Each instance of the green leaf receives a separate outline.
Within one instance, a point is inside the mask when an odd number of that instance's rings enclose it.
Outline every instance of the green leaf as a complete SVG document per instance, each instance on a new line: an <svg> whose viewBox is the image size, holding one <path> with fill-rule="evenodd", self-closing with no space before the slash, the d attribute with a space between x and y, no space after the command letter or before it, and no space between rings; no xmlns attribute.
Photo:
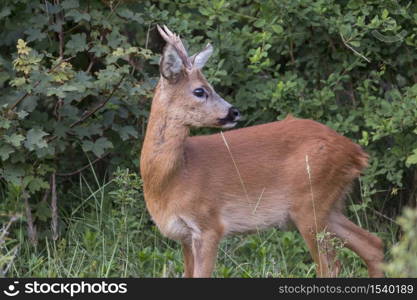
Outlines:
<svg viewBox="0 0 417 300"><path fill-rule="evenodd" d="M257 20L254 24L255 27L260 28L264 27L266 22L264 21L266 20L261 18Z"/></svg>
<svg viewBox="0 0 417 300"><path fill-rule="evenodd" d="M25 138L24 136L19 134L14 133L10 136L4 136L4 140L9 144L15 146L13 147L18 147L22 144L20 143L25 140Z"/></svg>
<svg viewBox="0 0 417 300"><path fill-rule="evenodd" d="M22 178L25 174L25 168L21 165L11 164L7 164L1 169L0 170L0 174L6 181L11 183L15 185L21 185L22 181Z"/></svg>
<svg viewBox="0 0 417 300"><path fill-rule="evenodd" d="M389 15L389 11L386 9L384 9L382 13L382 19L386 19L388 16Z"/></svg>
<svg viewBox="0 0 417 300"><path fill-rule="evenodd" d="M109 148L113 148L113 144L106 138L104 137L100 137L95 143L94 151L93 151L97 156L101 156L104 152L104 150Z"/></svg>
<svg viewBox="0 0 417 300"><path fill-rule="evenodd" d="M11 156L9 155L15 151L12 146L5 144L7 145L2 145L0 148L0 156L2 161L8 160L7 159Z"/></svg>
<svg viewBox="0 0 417 300"><path fill-rule="evenodd" d="M137 132L134 128L135 127L129 126L126 126L119 128L117 131L119 134L122 140L124 141L128 140L130 136L133 137L137 138L138 137Z"/></svg>
<svg viewBox="0 0 417 300"><path fill-rule="evenodd" d="M207 16L208 16L212 13L211 12L209 9L202 6L199 7L199 11L202 15Z"/></svg>
<svg viewBox="0 0 417 300"><path fill-rule="evenodd" d="M51 210L49 206L47 201L42 201L38 203L35 208L35 212L34 215L40 220L44 222L48 220L51 216Z"/></svg>
<svg viewBox="0 0 417 300"><path fill-rule="evenodd" d="M349 42L352 46L357 48L360 47L360 41L357 40L353 40Z"/></svg>
<svg viewBox="0 0 417 300"><path fill-rule="evenodd" d="M50 87L52 88L48 88L46 94L48 96L56 95L59 98L65 98L65 94L66 95L64 91L59 87Z"/></svg>
<svg viewBox="0 0 417 300"><path fill-rule="evenodd" d="M14 78L14 79L10 81L10 85L14 87L18 87L24 85L26 82L26 78L24 77L18 77Z"/></svg>
<svg viewBox="0 0 417 300"><path fill-rule="evenodd" d="M417 149L414 149L413 153L409 156L407 158L406 162L406 166L409 167L409 166L417 164Z"/></svg>
<svg viewBox="0 0 417 300"><path fill-rule="evenodd" d="M30 129L27 133L27 139L25 143L25 147L29 150L31 151L35 149L35 146L39 148L43 148L49 146L43 138L45 136L49 134L47 133L42 130L38 128L32 128L34 129Z"/></svg>
<svg viewBox="0 0 417 300"><path fill-rule="evenodd" d="M143 23L144 21L142 17L138 13L134 13L132 10L128 9L122 9L117 12L117 13L120 17L133 21L135 21L139 23Z"/></svg>
<svg viewBox="0 0 417 300"><path fill-rule="evenodd" d="M37 177L29 176L32 177L27 186L29 190L33 193L41 190L49 188L49 183L39 177Z"/></svg>
<svg viewBox="0 0 417 300"><path fill-rule="evenodd" d="M25 119L26 115L27 117L29 113L27 111L23 110L22 110L18 112L17 113L18 119L21 120Z"/></svg>
<svg viewBox="0 0 417 300"><path fill-rule="evenodd" d="M50 96L55 95L60 98L65 98L66 94L66 92L70 92L79 91L79 89L77 86L65 84L58 87L52 87L47 89L47 96Z"/></svg>
<svg viewBox="0 0 417 300"><path fill-rule="evenodd" d="M87 50L86 34L84 33L78 33L72 35L70 40L66 43L66 47L65 54L68 54L73 55L79 52L81 52Z"/></svg>
<svg viewBox="0 0 417 300"><path fill-rule="evenodd" d="M99 157L103 155L105 150L109 148L113 148L113 144L106 138L102 137L100 138L94 142L90 141L84 141L82 145L83 150L87 152L88 151L92 151L95 155Z"/></svg>
<svg viewBox="0 0 417 300"><path fill-rule="evenodd" d="M275 24L271 26L274 32L278 34L280 34L284 31L282 26L280 25Z"/></svg>
<svg viewBox="0 0 417 300"><path fill-rule="evenodd" d="M0 20L10 15L11 13L10 7L7 7L7 6L3 8L0 12Z"/></svg>
<svg viewBox="0 0 417 300"><path fill-rule="evenodd" d="M33 112L38 104L39 96L35 95L29 95L20 105L20 109L22 109L25 111L29 112ZM19 117L19 114L18 115Z"/></svg>
<svg viewBox="0 0 417 300"><path fill-rule="evenodd" d="M73 19L74 21L74 22L78 23L83 20L88 22L91 20L91 16L87 13L83 13L77 10L73 9L71 10L65 14L65 16Z"/></svg>
<svg viewBox="0 0 417 300"><path fill-rule="evenodd" d="M54 23L49 25L48 28L51 31L58 33L62 30L62 27L63 23L59 21L58 21Z"/></svg>
<svg viewBox="0 0 417 300"><path fill-rule="evenodd" d="M39 28L36 28L32 27L28 29L23 32L28 35L26 41L29 42L37 40L42 40L47 37L46 33L42 32Z"/></svg>
<svg viewBox="0 0 417 300"><path fill-rule="evenodd" d="M0 119L0 128L2 128L6 129L10 128L11 122L9 120L5 119Z"/></svg>
<svg viewBox="0 0 417 300"><path fill-rule="evenodd" d="M115 49L120 46L124 44L126 41L125 37L117 30L113 29L113 32L112 30L108 36L107 34L107 43L111 48Z"/></svg>
<svg viewBox="0 0 417 300"><path fill-rule="evenodd" d="M79 126L73 129L73 132L78 136L81 138L88 137L90 137L94 135L98 135L101 136L103 131L103 129L101 125L99 124L91 124L88 126Z"/></svg>
<svg viewBox="0 0 417 300"><path fill-rule="evenodd" d="M58 137L64 138L66 136L66 132L69 130L69 126L65 125L61 122L57 122L54 126L54 135L56 135Z"/></svg>
<svg viewBox="0 0 417 300"><path fill-rule="evenodd" d="M61 4L62 8L65 9L69 9L78 8L79 6L79 1L77 0L64 0Z"/></svg>

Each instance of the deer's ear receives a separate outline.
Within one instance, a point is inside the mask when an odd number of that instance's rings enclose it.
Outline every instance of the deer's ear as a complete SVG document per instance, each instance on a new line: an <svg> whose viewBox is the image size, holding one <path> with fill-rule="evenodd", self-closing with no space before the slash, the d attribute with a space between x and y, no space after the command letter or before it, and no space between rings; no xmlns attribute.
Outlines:
<svg viewBox="0 0 417 300"><path fill-rule="evenodd" d="M164 50L163 54L160 61L160 71L162 76L170 81L176 81L178 77L181 73L183 68L183 62L177 51L172 45L168 44L167 45Z"/></svg>
<svg viewBox="0 0 417 300"><path fill-rule="evenodd" d="M192 56L191 60L194 68L202 69L212 54L213 52L213 46L212 48L211 44L207 44L207 46L200 52Z"/></svg>

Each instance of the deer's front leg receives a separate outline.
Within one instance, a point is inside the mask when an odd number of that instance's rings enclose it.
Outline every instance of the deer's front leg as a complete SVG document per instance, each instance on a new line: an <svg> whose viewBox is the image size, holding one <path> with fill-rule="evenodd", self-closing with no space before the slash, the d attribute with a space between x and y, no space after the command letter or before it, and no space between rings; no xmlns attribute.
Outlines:
<svg viewBox="0 0 417 300"><path fill-rule="evenodd" d="M192 251L194 258L194 266L193 277L201 277L205 278L210 277L213 271L217 255L218 246L221 238L221 234L213 230L209 230L211 231L206 231L192 237Z"/></svg>
<svg viewBox="0 0 417 300"><path fill-rule="evenodd" d="M191 240L187 240L182 242L182 247L184 259L184 277L188 278L193 277L194 263L194 257L192 249L192 244Z"/></svg>

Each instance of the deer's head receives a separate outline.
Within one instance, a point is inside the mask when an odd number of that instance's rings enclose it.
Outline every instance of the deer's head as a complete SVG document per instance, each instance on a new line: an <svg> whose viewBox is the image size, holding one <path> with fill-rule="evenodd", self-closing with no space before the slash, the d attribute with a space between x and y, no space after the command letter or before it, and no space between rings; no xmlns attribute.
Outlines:
<svg viewBox="0 0 417 300"><path fill-rule="evenodd" d="M159 92L164 96L160 98L167 99L165 105L169 107L170 114L178 121L183 123L183 125L193 127L213 127L230 128L235 126L240 117L239 111L217 94L213 88L208 82L202 73L201 70L213 52L213 48L209 43L201 52L189 57L180 38L169 30L165 25L163 28L157 26L159 33L167 43L160 61L160 69L161 77L159 85Z"/></svg>

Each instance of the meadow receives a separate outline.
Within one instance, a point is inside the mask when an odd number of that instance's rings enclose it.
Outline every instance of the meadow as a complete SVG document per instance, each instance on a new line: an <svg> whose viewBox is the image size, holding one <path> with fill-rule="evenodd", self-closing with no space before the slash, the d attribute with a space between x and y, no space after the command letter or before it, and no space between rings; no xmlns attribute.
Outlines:
<svg viewBox="0 0 417 300"><path fill-rule="evenodd" d="M23 218L16 220L15 228L16 238L8 239L2 247L4 252L13 252L14 247L18 247L17 255L11 257L3 256L3 270L7 265L9 277L17 277L182 277L183 261L180 244L162 236L151 220L146 210L141 189L141 182L136 172L128 169L119 169L110 180L102 181L92 167L79 175L79 185L65 197L78 199L68 213L63 212L60 221L61 236L56 241L51 238L51 229L45 228L36 247L27 238L27 226ZM261 277L315 277L315 265L301 236L295 229L284 231L270 229L247 235L228 236L221 244L214 276L223 278L236 277L252 278ZM391 257L389 249L398 241L400 227L392 220L379 219L381 223L375 223L373 218L378 219L378 214L370 217L366 209L360 209L349 213L351 219L356 223L376 234L384 240L387 259ZM342 266L339 277L367 277L367 269L362 260L354 253L343 247L343 242L337 241L337 256Z"/></svg>

